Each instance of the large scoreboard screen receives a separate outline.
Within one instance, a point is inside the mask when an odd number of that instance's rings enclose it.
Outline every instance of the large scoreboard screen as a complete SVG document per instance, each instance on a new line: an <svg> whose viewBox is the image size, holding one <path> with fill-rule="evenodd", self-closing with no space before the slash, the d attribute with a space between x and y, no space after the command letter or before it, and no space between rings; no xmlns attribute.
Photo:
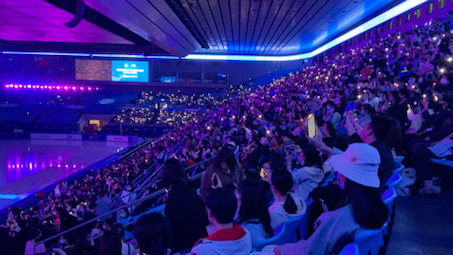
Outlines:
<svg viewBox="0 0 453 255"><path fill-rule="evenodd" d="M112 60L111 67L112 81L127 82L149 82L149 63L146 61L128 61Z"/></svg>
<svg viewBox="0 0 453 255"><path fill-rule="evenodd" d="M104 81L125 82L149 82L149 61L134 61L112 60L103 60L81 59L76 59L75 66L76 72L76 80Z"/></svg>

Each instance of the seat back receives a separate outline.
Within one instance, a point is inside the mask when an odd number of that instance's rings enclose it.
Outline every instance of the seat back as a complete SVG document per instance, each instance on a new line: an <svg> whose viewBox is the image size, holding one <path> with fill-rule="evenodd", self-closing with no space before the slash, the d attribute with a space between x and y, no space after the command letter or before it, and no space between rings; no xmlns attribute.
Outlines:
<svg viewBox="0 0 453 255"><path fill-rule="evenodd" d="M380 229L372 230L363 230L355 235L354 239L354 243L358 246L359 251L359 255L378 255L379 251L379 248L384 244L383 235L383 231L385 227L386 229L387 223L385 223Z"/></svg>
<svg viewBox="0 0 453 255"><path fill-rule="evenodd" d="M353 243L349 243L351 244L346 245L339 254L340 255L359 255L359 249L357 245Z"/></svg>
<svg viewBox="0 0 453 255"><path fill-rule="evenodd" d="M404 156L398 156L394 157L395 164L396 163L400 163L404 160Z"/></svg>
<svg viewBox="0 0 453 255"><path fill-rule="evenodd" d="M285 225L283 225L280 230L276 235L274 232L274 236L270 238L263 240L257 243L253 249L253 251L260 251L267 245L276 244L274 245L284 244L284 242L282 242L282 236L284 235L285 231Z"/></svg>
<svg viewBox="0 0 453 255"><path fill-rule="evenodd" d="M396 187L401 183L403 179L399 173L393 173L386 182L386 183L390 188L394 188Z"/></svg>
<svg viewBox="0 0 453 255"><path fill-rule="evenodd" d="M326 177L324 181L321 186L323 187L328 185L332 183L335 180L336 172L330 172Z"/></svg>
<svg viewBox="0 0 453 255"><path fill-rule="evenodd" d="M298 229L301 221L303 220L306 215L305 213L304 215L298 216L287 220L283 223L285 231L282 237L281 236L282 243L296 243L298 240L298 236L297 238L298 233Z"/></svg>
<svg viewBox="0 0 453 255"><path fill-rule="evenodd" d="M306 213L305 213L303 218L299 221L299 236L300 240L304 240L307 238L308 234L308 220L310 215L313 202L313 199L309 198L311 199L307 202L306 203ZM311 227L313 227L312 225Z"/></svg>
<svg viewBox="0 0 453 255"><path fill-rule="evenodd" d="M393 205L395 200L397 196L396 190L393 188L388 188L381 196L381 198L388 208L389 210L389 218L393 211Z"/></svg>
<svg viewBox="0 0 453 255"><path fill-rule="evenodd" d="M394 168L393 173L399 173L403 170L405 166L401 164L403 163L399 162L395 162L395 170Z"/></svg>

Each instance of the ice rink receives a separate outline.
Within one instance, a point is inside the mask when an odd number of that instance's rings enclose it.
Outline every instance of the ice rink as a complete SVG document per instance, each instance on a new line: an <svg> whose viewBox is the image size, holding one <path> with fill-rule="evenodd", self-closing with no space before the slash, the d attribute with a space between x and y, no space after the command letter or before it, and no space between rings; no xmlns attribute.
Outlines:
<svg viewBox="0 0 453 255"><path fill-rule="evenodd" d="M0 140L0 210L11 205L19 200L31 195L53 183L87 167L92 164L114 154L120 150L125 148L132 144L118 142L100 141L68 140Z"/></svg>

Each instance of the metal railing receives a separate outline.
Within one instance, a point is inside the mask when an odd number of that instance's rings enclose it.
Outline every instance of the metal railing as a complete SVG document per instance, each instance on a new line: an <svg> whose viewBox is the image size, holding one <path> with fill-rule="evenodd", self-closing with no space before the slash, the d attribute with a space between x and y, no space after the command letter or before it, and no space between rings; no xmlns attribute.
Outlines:
<svg viewBox="0 0 453 255"><path fill-rule="evenodd" d="M141 179L136 178L136 182L135 183L136 189L130 193L126 195L122 196L118 196L114 199L113 204L114 208L123 204L121 199L128 197L141 197L147 189L155 184L160 174L163 164L153 171L151 170L157 166L157 164L155 163L143 172L148 172L139 178ZM168 157L175 153L176 153L182 149L185 143L185 139L171 148L169 152L166 153L165 157ZM129 203L133 201L129 201Z"/></svg>
<svg viewBox="0 0 453 255"><path fill-rule="evenodd" d="M156 163L150 166L150 167L144 170L142 174L137 177L136 178L132 183L134 187L141 186L140 182L141 183L143 183L143 180L147 180L146 179L149 174L153 174L151 170L155 167L156 167ZM185 143L185 140L184 140L180 142L179 142L175 145L167 152L166 151L165 157L167 157L167 158L173 154L173 153L177 153L178 151L182 149Z"/></svg>
<svg viewBox="0 0 453 255"><path fill-rule="evenodd" d="M109 215L113 214L119 211L124 208L128 208L154 198L162 195L166 193L166 189L160 189L148 195L138 199L130 203L121 206L113 210L103 214L83 223L72 228L61 232L51 237L45 239L39 242L35 243L34 249L39 245L56 239L63 235L64 235L73 231L81 229L81 228L96 222L102 218ZM201 172L189 178L192 181L202 177L205 172ZM156 207L147 211L132 217L138 219L142 215L148 213ZM136 223L137 220L135 220L123 225L126 227L132 224ZM100 236L93 238L95 239L100 237ZM208 159L203 162L210 160ZM164 207L162 208L161 212Z"/></svg>
<svg viewBox="0 0 453 255"><path fill-rule="evenodd" d="M121 206L113 210L98 216L97 217L87 221L70 229L61 232L51 237L45 239L39 242L35 243L34 247L35 247L41 244L55 239L60 237L61 236L76 230L78 230L92 223L96 222L100 219L106 216L108 216L117 212L124 208L127 208L138 204L161 195L165 193L165 189L161 189L161 190L156 191L149 195L145 196L130 203Z"/></svg>

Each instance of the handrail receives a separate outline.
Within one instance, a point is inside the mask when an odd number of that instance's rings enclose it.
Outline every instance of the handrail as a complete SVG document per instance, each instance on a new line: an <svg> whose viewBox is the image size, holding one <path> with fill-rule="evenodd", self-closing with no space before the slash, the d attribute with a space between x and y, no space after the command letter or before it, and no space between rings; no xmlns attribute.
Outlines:
<svg viewBox="0 0 453 255"><path fill-rule="evenodd" d="M113 210L103 214L83 223L72 228L59 233L53 236L36 243L35 242L34 248L39 245L46 242L50 241L63 235L73 231L81 228L99 220L99 219L111 214L112 214L120 210L145 201L163 194L167 191L164 189L160 189L160 190L153 192L153 193L141 198L137 200L119 207ZM204 172L201 172L189 178L192 181L203 176ZM124 225L125 227L130 225L136 222L137 221L132 221Z"/></svg>
<svg viewBox="0 0 453 255"><path fill-rule="evenodd" d="M165 155L167 157L173 153L172 151L176 151L175 152L180 149L185 142L185 140L179 142L170 149ZM137 183L141 182L141 178L143 177L145 171L150 170L154 167L155 167L156 163L151 166L143 171L143 173L133 181L133 185L137 184Z"/></svg>
<svg viewBox="0 0 453 255"><path fill-rule="evenodd" d="M143 176L145 171L150 169L154 167L155 167L156 163L154 163L139 175L132 181L132 185L134 185L141 180L139 179L143 177L141 176Z"/></svg>
<svg viewBox="0 0 453 255"><path fill-rule="evenodd" d="M154 185L156 180L152 177L156 177L160 173L163 166L163 165L161 166L153 172L153 174L143 183L149 183L148 185L144 185L139 188L136 192L145 190L147 188L153 185ZM199 162L196 164L185 168L185 170L188 170L204 163L215 158L216 157L211 157L211 158L203 160L204 161ZM137 195L138 196L142 195L142 193ZM193 175L196 176L198 175Z"/></svg>
<svg viewBox="0 0 453 255"><path fill-rule="evenodd" d="M122 196L116 196L113 202L114 206L120 205L123 198L130 196L136 195L136 197L140 197L144 193L142 191L146 190L150 185L144 185L152 179L155 178L157 174L159 174L161 169L163 166L162 164L159 168L152 172L151 171L151 175L144 180L139 180L136 177L137 182L134 184L136 185L138 184L138 189L136 189L132 192L129 194ZM173 146L170 150L171 151L175 151L170 153L169 154L176 152L182 148L186 140L182 140L184 141L179 142ZM157 165L155 163L147 169L145 170L150 170ZM145 178L145 174L144 176L140 177L140 179ZM166 153L165 157L168 157L168 154L169 153Z"/></svg>
<svg viewBox="0 0 453 255"><path fill-rule="evenodd" d="M197 166L206 162L215 158L215 156L212 156L212 157L199 162L193 165L186 167L185 170L189 170L189 169Z"/></svg>
<svg viewBox="0 0 453 255"><path fill-rule="evenodd" d="M165 189L161 189L161 190L156 191L151 194L119 207L111 211L105 213L74 227L70 229L61 232L55 235L34 244L35 247L43 243L50 241L63 235L88 225L91 223L95 222L101 218L102 218L109 215L119 211L124 208L130 207L131 206L148 200L152 198L156 197L165 193Z"/></svg>
<svg viewBox="0 0 453 255"><path fill-rule="evenodd" d="M203 176L205 172L200 172L202 173L199 173L189 178L190 181L192 181L202 177ZM131 218L141 218L136 216L141 216L154 209L158 207L155 207L151 209L146 212L136 215L133 217ZM125 224L122 225L125 227L126 227L130 225L135 223L135 222L139 219L135 220L129 222ZM160 212L160 211L164 210L164 208L160 208L163 210L156 210L156 212Z"/></svg>

